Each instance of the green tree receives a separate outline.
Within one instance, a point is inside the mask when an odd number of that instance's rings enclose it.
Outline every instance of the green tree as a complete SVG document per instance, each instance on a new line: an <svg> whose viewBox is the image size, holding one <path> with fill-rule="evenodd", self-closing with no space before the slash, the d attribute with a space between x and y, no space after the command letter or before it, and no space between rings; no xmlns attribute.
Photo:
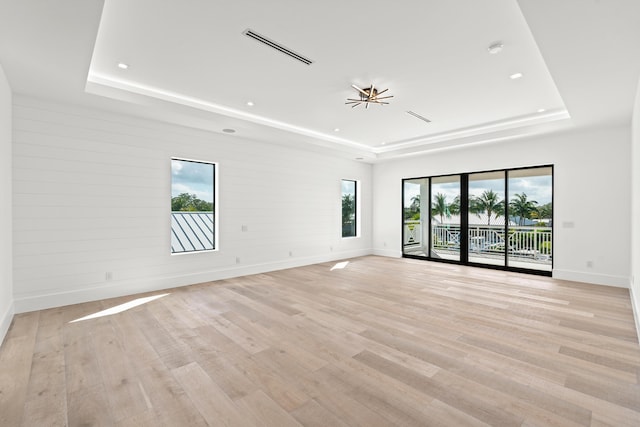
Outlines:
<svg viewBox="0 0 640 427"><path fill-rule="evenodd" d="M354 227L356 210L355 203L355 196L350 194L344 194L342 197L342 237L348 237L357 235Z"/></svg>
<svg viewBox="0 0 640 427"><path fill-rule="evenodd" d="M460 196L456 196L451 204L450 203L448 207L450 215L456 215L460 214Z"/></svg>
<svg viewBox="0 0 640 427"><path fill-rule="evenodd" d="M550 202L548 203L537 207L537 212L538 218L543 219L550 219L552 216L552 203Z"/></svg>
<svg viewBox="0 0 640 427"><path fill-rule="evenodd" d="M407 207L404 208L404 220L420 220L420 194L411 197L411 204Z"/></svg>
<svg viewBox="0 0 640 427"><path fill-rule="evenodd" d="M504 215L504 201L500 201L498 194L491 190L485 190L480 196L471 198L470 203L469 210L480 218L480 214L486 212L488 219L487 225L490 225L492 214L494 214L496 219L500 216Z"/></svg>
<svg viewBox="0 0 640 427"><path fill-rule="evenodd" d="M432 205L432 215L439 215L441 225L445 216L450 219L451 216L449 208L446 202L446 195L438 192L435 196L435 200Z"/></svg>
<svg viewBox="0 0 640 427"><path fill-rule="evenodd" d="M207 202L197 198L198 197L194 194L183 193L171 199L171 207L172 211L185 211L196 212L194 211L203 212L213 212L213 202Z"/></svg>
<svg viewBox="0 0 640 427"><path fill-rule="evenodd" d="M411 198L411 203L409 207L412 212L420 212L420 209L421 197L419 193Z"/></svg>
<svg viewBox="0 0 640 427"><path fill-rule="evenodd" d="M518 216L518 225L523 225L525 219L531 219L532 213L536 212L536 206L538 202L533 200L527 200L527 196L525 193L515 194L514 197L509 204L509 207L511 216Z"/></svg>
<svg viewBox="0 0 640 427"><path fill-rule="evenodd" d="M343 225L352 222L355 217L355 197L350 194L344 194L342 197L342 221Z"/></svg>

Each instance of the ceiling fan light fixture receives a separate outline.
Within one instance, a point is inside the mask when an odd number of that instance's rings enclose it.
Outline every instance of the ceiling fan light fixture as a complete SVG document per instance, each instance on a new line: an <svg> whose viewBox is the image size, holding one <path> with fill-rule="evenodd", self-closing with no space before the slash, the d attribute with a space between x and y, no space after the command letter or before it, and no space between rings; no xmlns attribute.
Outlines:
<svg viewBox="0 0 640 427"><path fill-rule="evenodd" d="M364 103L365 108L369 108L369 104L378 104L382 105L389 104L389 102L384 100L388 99L393 98L393 95L379 96L383 94L388 91L388 89L380 90L376 89L373 83L370 87L364 89L360 88L353 83L351 87L357 90L359 98L347 98L346 104L352 104L352 108L356 107Z"/></svg>

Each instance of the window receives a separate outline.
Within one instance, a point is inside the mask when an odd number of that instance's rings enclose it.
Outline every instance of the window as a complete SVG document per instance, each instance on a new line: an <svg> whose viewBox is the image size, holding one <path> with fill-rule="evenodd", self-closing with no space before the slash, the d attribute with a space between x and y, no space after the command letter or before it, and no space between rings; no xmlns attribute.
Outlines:
<svg viewBox="0 0 640 427"><path fill-rule="evenodd" d="M553 166L536 166L524 168L484 171L454 175L403 179L403 256L533 273L550 275L553 265Z"/></svg>
<svg viewBox="0 0 640 427"><path fill-rule="evenodd" d="M342 180L342 237L357 237L357 218L358 214L357 209L357 181L351 180Z"/></svg>
<svg viewBox="0 0 640 427"><path fill-rule="evenodd" d="M217 223L215 215L216 208L215 199L216 163L179 159L173 158L171 164L171 254L216 250L216 229Z"/></svg>

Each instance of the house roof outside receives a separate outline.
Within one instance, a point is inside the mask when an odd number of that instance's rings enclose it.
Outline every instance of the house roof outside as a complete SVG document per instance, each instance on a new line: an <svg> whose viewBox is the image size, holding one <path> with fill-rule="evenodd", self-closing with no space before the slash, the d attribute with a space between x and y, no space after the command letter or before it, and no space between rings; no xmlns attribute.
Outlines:
<svg viewBox="0 0 640 427"><path fill-rule="evenodd" d="M177 253L190 252L214 249L214 223L213 212L171 212L171 253Z"/></svg>

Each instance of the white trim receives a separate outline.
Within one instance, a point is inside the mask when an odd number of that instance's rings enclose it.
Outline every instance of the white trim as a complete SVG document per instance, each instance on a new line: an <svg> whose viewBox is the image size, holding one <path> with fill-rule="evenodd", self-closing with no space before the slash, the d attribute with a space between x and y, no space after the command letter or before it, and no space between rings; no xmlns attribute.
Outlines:
<svg viewBox="0 0 640 427"><path fill-rule="evenodd" d="M12 301L8 308L6 312L2 314L2 316L0 319L0 346L3 343L12 321L15 314L14 302Z"/></svg>
<svg viewBox="0 0 640 427"><path fill-rule="evenodd" d="M199 98L187 96L155 87L136 83L96 73L90 70L85 87L86 92L98 95L120 98L115 96L123 91L129 99L134 94L139 96L150 97L169 102L210 112L259 124L309 137L315 138L349 147L365 150L371 155L371 149L368 145L338 137L307 128L276 120L266 117L206 101Z"/></svg>
<svg viewBox="0 0 640 427"><path fill-rule="evenodd" d="M632 309L634 317L636 329L636 332L638 336L638 341L640 345L640 306L637 305L638 300L639 302L640 295L636 296L633 290L633 286L629 287Z"/></svg>
<svg viewBox="0 0 640 427"><path fill-rule="evenodd" d="M386 249L374 249L373 251L373 255L389 257L396 258L401 258L403 254L402 255L402 251Z"/></svg>
<svg viewBox="0 0 640 427"><path fill-rule="evenodd" d="M31 295L16 295L14 300L16 313L20 313L98 300L155 291L201 283L238 277L327 262L363 256L373 254L371 249L345 251L323 255L289 259L285 260L247 266L236 266L178 276L148 278L136 280L114 281L108 286L93 286L80 289L68 290L57 290Z"/></svg>
<svg viewBox="0 0 640 427"><path fill-rule="evenodd" d="M624 288L630 288L629 283L630 278L628 276L606 275L602 274L586 273L577 271L554 269L551 276L556 279L587 283L608 286Z"/></svg>

